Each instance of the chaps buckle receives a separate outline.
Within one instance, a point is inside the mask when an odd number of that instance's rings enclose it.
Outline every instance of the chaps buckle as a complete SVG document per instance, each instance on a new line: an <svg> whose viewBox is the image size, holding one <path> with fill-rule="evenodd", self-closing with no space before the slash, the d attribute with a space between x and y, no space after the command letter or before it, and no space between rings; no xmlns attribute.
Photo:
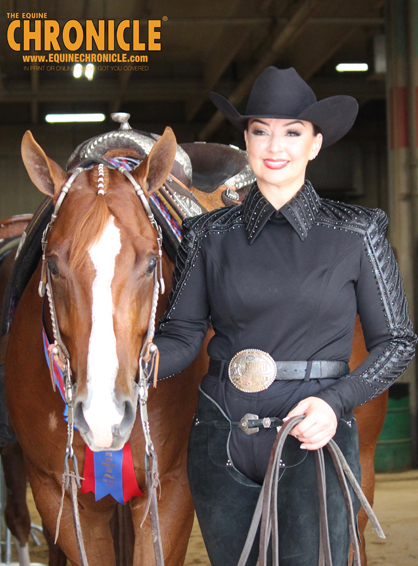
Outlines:
<svg viewBox="0 0 418 566"><path fill-rule="evenodd" d="M239 427L245 434L250 435L254 434L259 432L259 427L249 427L249 420L254 421L259 419L258 415L247 413L242 418L238 424Z"/></svg>
<svg viewBox="0 0 418 566"><path fill-rule="evenodd" d="M280 419L274 417L270 418L270 417L259 418L259 416L254 414L246 413L242 418L238 424L238 426L245 434L250 435L259 432L261 426L266 429L268 429L276 427L279 432L281 426L277 426L277 422L281 422Z"/></svg>

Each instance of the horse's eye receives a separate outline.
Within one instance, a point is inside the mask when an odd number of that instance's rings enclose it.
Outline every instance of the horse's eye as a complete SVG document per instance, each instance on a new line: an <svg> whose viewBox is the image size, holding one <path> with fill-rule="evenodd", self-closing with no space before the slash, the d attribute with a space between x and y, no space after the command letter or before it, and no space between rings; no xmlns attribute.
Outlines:
<svg viewBox="0 0 418 566"><path fill-rule="evenodd" d="M58 277L60 274L59 270L56 264L52 260L48 260L47 264L50 271L53 276Z"/></svg>
<svg viewBox="0 0 418 566"><path fill-rule="evenodd" d="M154 257L150 260L148 267L147 266L146 272L147 274L151 274L155 269L157 264L157 259L158 258Z"/></svg>

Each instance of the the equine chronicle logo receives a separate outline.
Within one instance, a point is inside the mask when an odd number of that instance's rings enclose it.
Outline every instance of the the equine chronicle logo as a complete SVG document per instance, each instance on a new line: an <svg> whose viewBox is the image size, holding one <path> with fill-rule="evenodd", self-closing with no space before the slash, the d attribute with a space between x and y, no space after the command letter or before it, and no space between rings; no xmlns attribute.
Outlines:
<svg viewBox="0 0 418 566"><path fill-rule="evenodd" d="M162 19L136 20L125 19L121 20L104 19L79 21L73 19L63 23L55 19L49 19L47 13L29 12L16 13L8 12L7 17L10 21L7 31L7 44L14 52L22 52L22 62L30 65L35 64L40 67L35 70L71 70L67 68L50 67L50 64L98 64L109 63L136 64L135 67L124 68L120 67L112 70L148 70L148 67L140 64L148 63L149 54L162 50L161 35L162 22L169 20L165 15ZM98 70L110 70L106 67Z"/></svg>

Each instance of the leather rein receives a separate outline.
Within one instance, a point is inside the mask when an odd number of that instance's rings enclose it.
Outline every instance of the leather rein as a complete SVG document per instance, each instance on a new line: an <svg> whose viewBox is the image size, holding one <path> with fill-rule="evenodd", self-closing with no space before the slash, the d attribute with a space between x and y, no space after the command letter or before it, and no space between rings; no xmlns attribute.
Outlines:
<svg viewBox="0 0 418 566"><path fill-rule="evenodd" d="M52 384L55 391L52 358L54 358L63 371L64 392L68 410L67 437L66 452L64 458L64 472L62 476L62 495L61 506L57 521L55 543L58 537L65 490L70 487L76 535L82 566L88 566L79 519L77 496L77 489L81 487L81 478L78 471L78 462L73 448L74 426L73 384L71 378L70 355L61 337L53 293L50 270L46 258L46 250L48 242L48 235L56 220L62 204L74 181L79 174L97 164L118 170L130 181L145 210L149 221L157 233L158 255L156 268L154 272L154 283L151 310L146 337L142 346L138 363L139 387L139 404L141 421L145 440L145 457L146 485L148 489L148 501L142 524L149 510L154 549L157 566L164 566L164 562L158 518L157 499L157 490L160 486L157 459L150 433L147 405L149 381L153 378L156 387L159 354L157 346L153 342L155 333L156 313L159 293L163 294L165 289L162 267L162 229L156 221L143 190L128 170L122 166L117 167L99 158L85 166L81 165L74 170L62 188L58 198L51 218L42 235L41 279L38 290L39 296L44 297L46 291L50 313L54 343L50 351L50 367ZM70 460L72 461L73 470L68 469ZM98 194L104 193L100 188Z"/></svg>
<svg viewBox="0 0 418 566"><path fill-rule="evenodd" d="M246 566L260 524L259 559L258 566L267 566L269 544L271 540L273 566L279 566L279 538L277 500L278 490L280 486L279 480L281 456L285 441L291 430L305 418L304 414L290 419L280 427L273 446L266 475L261 490L245 544L237 566ZM385 535L372 509L338 445L332 438L326 446L331 456L343 493L347 512L350 537L353 550L354 566L361 566L360 553L356 527L356 521L347 480L358 498L366 513L377 536L384 539ZM319 500L320 504L319 549L318 566L332 566L332 562L327 512L325 464L323 448L314 451L315 455ZM251 426L259 425L258 421L252 421Z"/></svg>

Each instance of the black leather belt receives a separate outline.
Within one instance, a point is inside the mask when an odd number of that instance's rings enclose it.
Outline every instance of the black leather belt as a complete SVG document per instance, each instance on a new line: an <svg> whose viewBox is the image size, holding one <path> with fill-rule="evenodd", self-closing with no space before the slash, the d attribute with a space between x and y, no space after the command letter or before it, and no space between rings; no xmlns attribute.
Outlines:
<svg viewBox="0 0 418 566"><path fill-rule="evenodd" d="M349 368L348 363L339 361L318 361L275 361L277 369L277 374L274 380L302 380L309 381L310 379L333 378L341 377L349 373ZM228 373L229 361L223 360L210 359L208 373L219 378L228 378Z"/></svg>

